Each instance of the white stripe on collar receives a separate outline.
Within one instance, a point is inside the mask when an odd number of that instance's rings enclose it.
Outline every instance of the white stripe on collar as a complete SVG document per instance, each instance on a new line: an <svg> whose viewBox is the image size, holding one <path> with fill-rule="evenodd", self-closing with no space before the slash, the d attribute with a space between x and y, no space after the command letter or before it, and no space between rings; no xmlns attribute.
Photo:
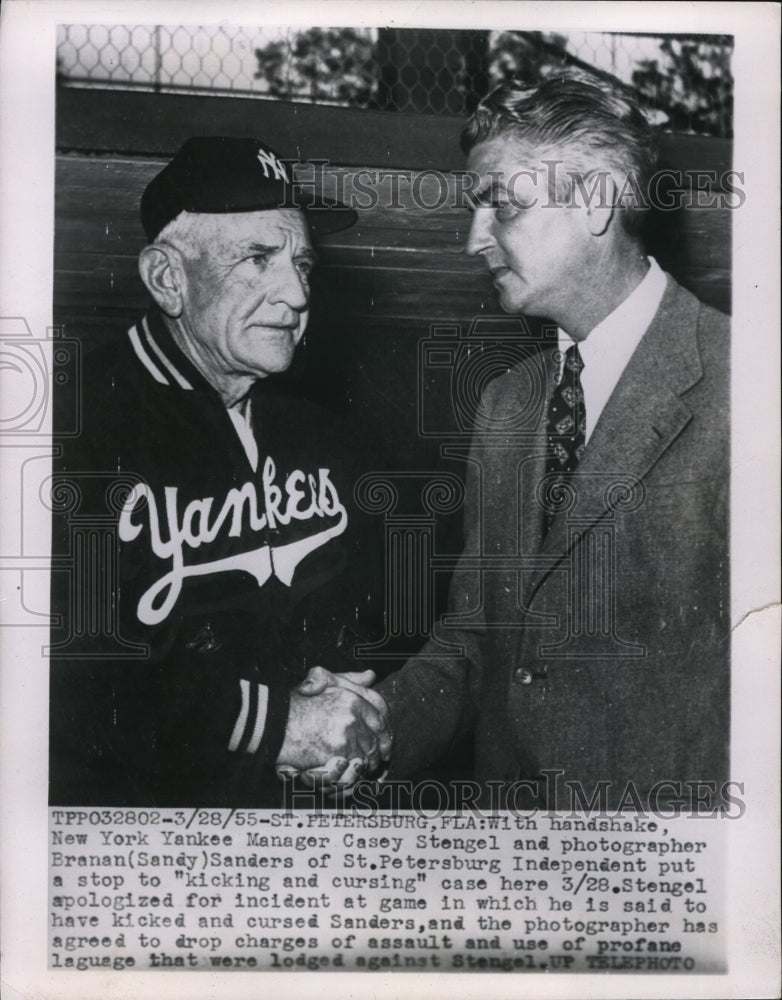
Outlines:
<svg viewBox="0 0 782 1000"><path fill-rule="evenodd" d="M132 326L128 331L128 336L135 353L139 359L158 383L165 385L170 385L168 380L155 364L148 354L141 341L136 326Z"/></svg>
<svg viewBox="0 0 782 1000"><path fill-rule="evenodd" d="M157 344L152 335L146 317L142 318L142 324L146 339L163 365L174 378L180 387L184 389L192 390L194 388L187 379L179 372Z"/></svg>

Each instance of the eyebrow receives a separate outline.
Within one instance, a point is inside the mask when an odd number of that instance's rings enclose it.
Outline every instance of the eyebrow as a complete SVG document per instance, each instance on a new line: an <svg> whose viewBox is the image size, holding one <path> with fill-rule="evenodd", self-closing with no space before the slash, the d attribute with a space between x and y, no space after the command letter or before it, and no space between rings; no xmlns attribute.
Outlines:
<svg viewBox="0 0 782 1000"><path fill-rule="evenodd" d="M242 251L251 254L260 254L278 251L282 249L282 244L270 245L257 242L249 242L242 247Z"/></svg>
<svg viewBox="0 0 782 1000"><path fill-rule="evenodd" d="M486 179L484 183L475 191L469 192L470 208L483 207L494 207L501 190L498 180L495 177Z"/></svg>
<svg viewBox="0 0 782 1000"><path fill-rule="evenodd" d="M285 243L271 244L266 244L258 242L250 242L242 248L243 255L258 255L277 252L283 249ZM295 254L295 258L305 258L310 260L314 263L319 259L316 250L306 247Z"/></svg>

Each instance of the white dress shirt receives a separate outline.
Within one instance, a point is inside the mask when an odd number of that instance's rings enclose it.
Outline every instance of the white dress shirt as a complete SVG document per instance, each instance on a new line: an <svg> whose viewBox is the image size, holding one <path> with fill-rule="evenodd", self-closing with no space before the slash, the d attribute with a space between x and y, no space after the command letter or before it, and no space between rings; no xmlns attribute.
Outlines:
<svg viewBox="0 0 782 1000"><path fill-rule="evenodd" d="M586 415L586 441L587 443L606 404L640 341L649 327L662 299L666 285L666 277L654 258L649 257L649 271L640 283L618 307L589 332L586 338L577 344L584 366L581 377ZM558 345L562 355L575 341L560 328L558 334Z"/></svg>

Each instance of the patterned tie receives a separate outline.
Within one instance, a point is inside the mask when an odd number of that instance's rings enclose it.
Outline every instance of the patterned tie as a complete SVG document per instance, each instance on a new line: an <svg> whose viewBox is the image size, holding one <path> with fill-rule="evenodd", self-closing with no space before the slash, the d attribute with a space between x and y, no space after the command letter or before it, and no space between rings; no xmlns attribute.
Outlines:
<svg viewBox="0 0 782 1000"><path fill-rule="evenodd" d="M546 474L564 479L566 474L574 471L582 456L585 446L586 413L580 375L584 365L576 344L566 350L561 380L555 386L549 402L547 422L548 454L546 465ZM545 532L550 529L554 514L548 514L545 523Z"/></svg>

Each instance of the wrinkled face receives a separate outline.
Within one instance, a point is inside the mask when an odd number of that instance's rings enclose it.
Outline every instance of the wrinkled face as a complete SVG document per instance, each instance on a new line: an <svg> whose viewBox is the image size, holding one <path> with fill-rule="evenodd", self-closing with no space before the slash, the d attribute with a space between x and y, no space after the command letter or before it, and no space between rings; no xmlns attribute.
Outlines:
<svg viewBox="0 0 782 1000"><path fill-rule="evenodd" d="M240 376L262 377L287 370L306 326L310 275L315 258L306 222L300 212L294 209L273 210L199 217L197 244L184 260L185 290L181 325L192 350L197 354L206 372L222 379Z"/></svg>
<svg viewBox="0 0 782 1000"><path fill-rule="evenodd" d="M467 165L478 177L478 202L473 212L467 252L482 257L493 278L503 310L510 313L525 313L558 321L572 313L583 293L588 259L592 247L583 200L574 205L557 204L548 186L554 169L558 177L565 177L565 167L560 163L556 169L542 163L542 154L513 136L499 136L478 144L471 151Z"/></svg>

